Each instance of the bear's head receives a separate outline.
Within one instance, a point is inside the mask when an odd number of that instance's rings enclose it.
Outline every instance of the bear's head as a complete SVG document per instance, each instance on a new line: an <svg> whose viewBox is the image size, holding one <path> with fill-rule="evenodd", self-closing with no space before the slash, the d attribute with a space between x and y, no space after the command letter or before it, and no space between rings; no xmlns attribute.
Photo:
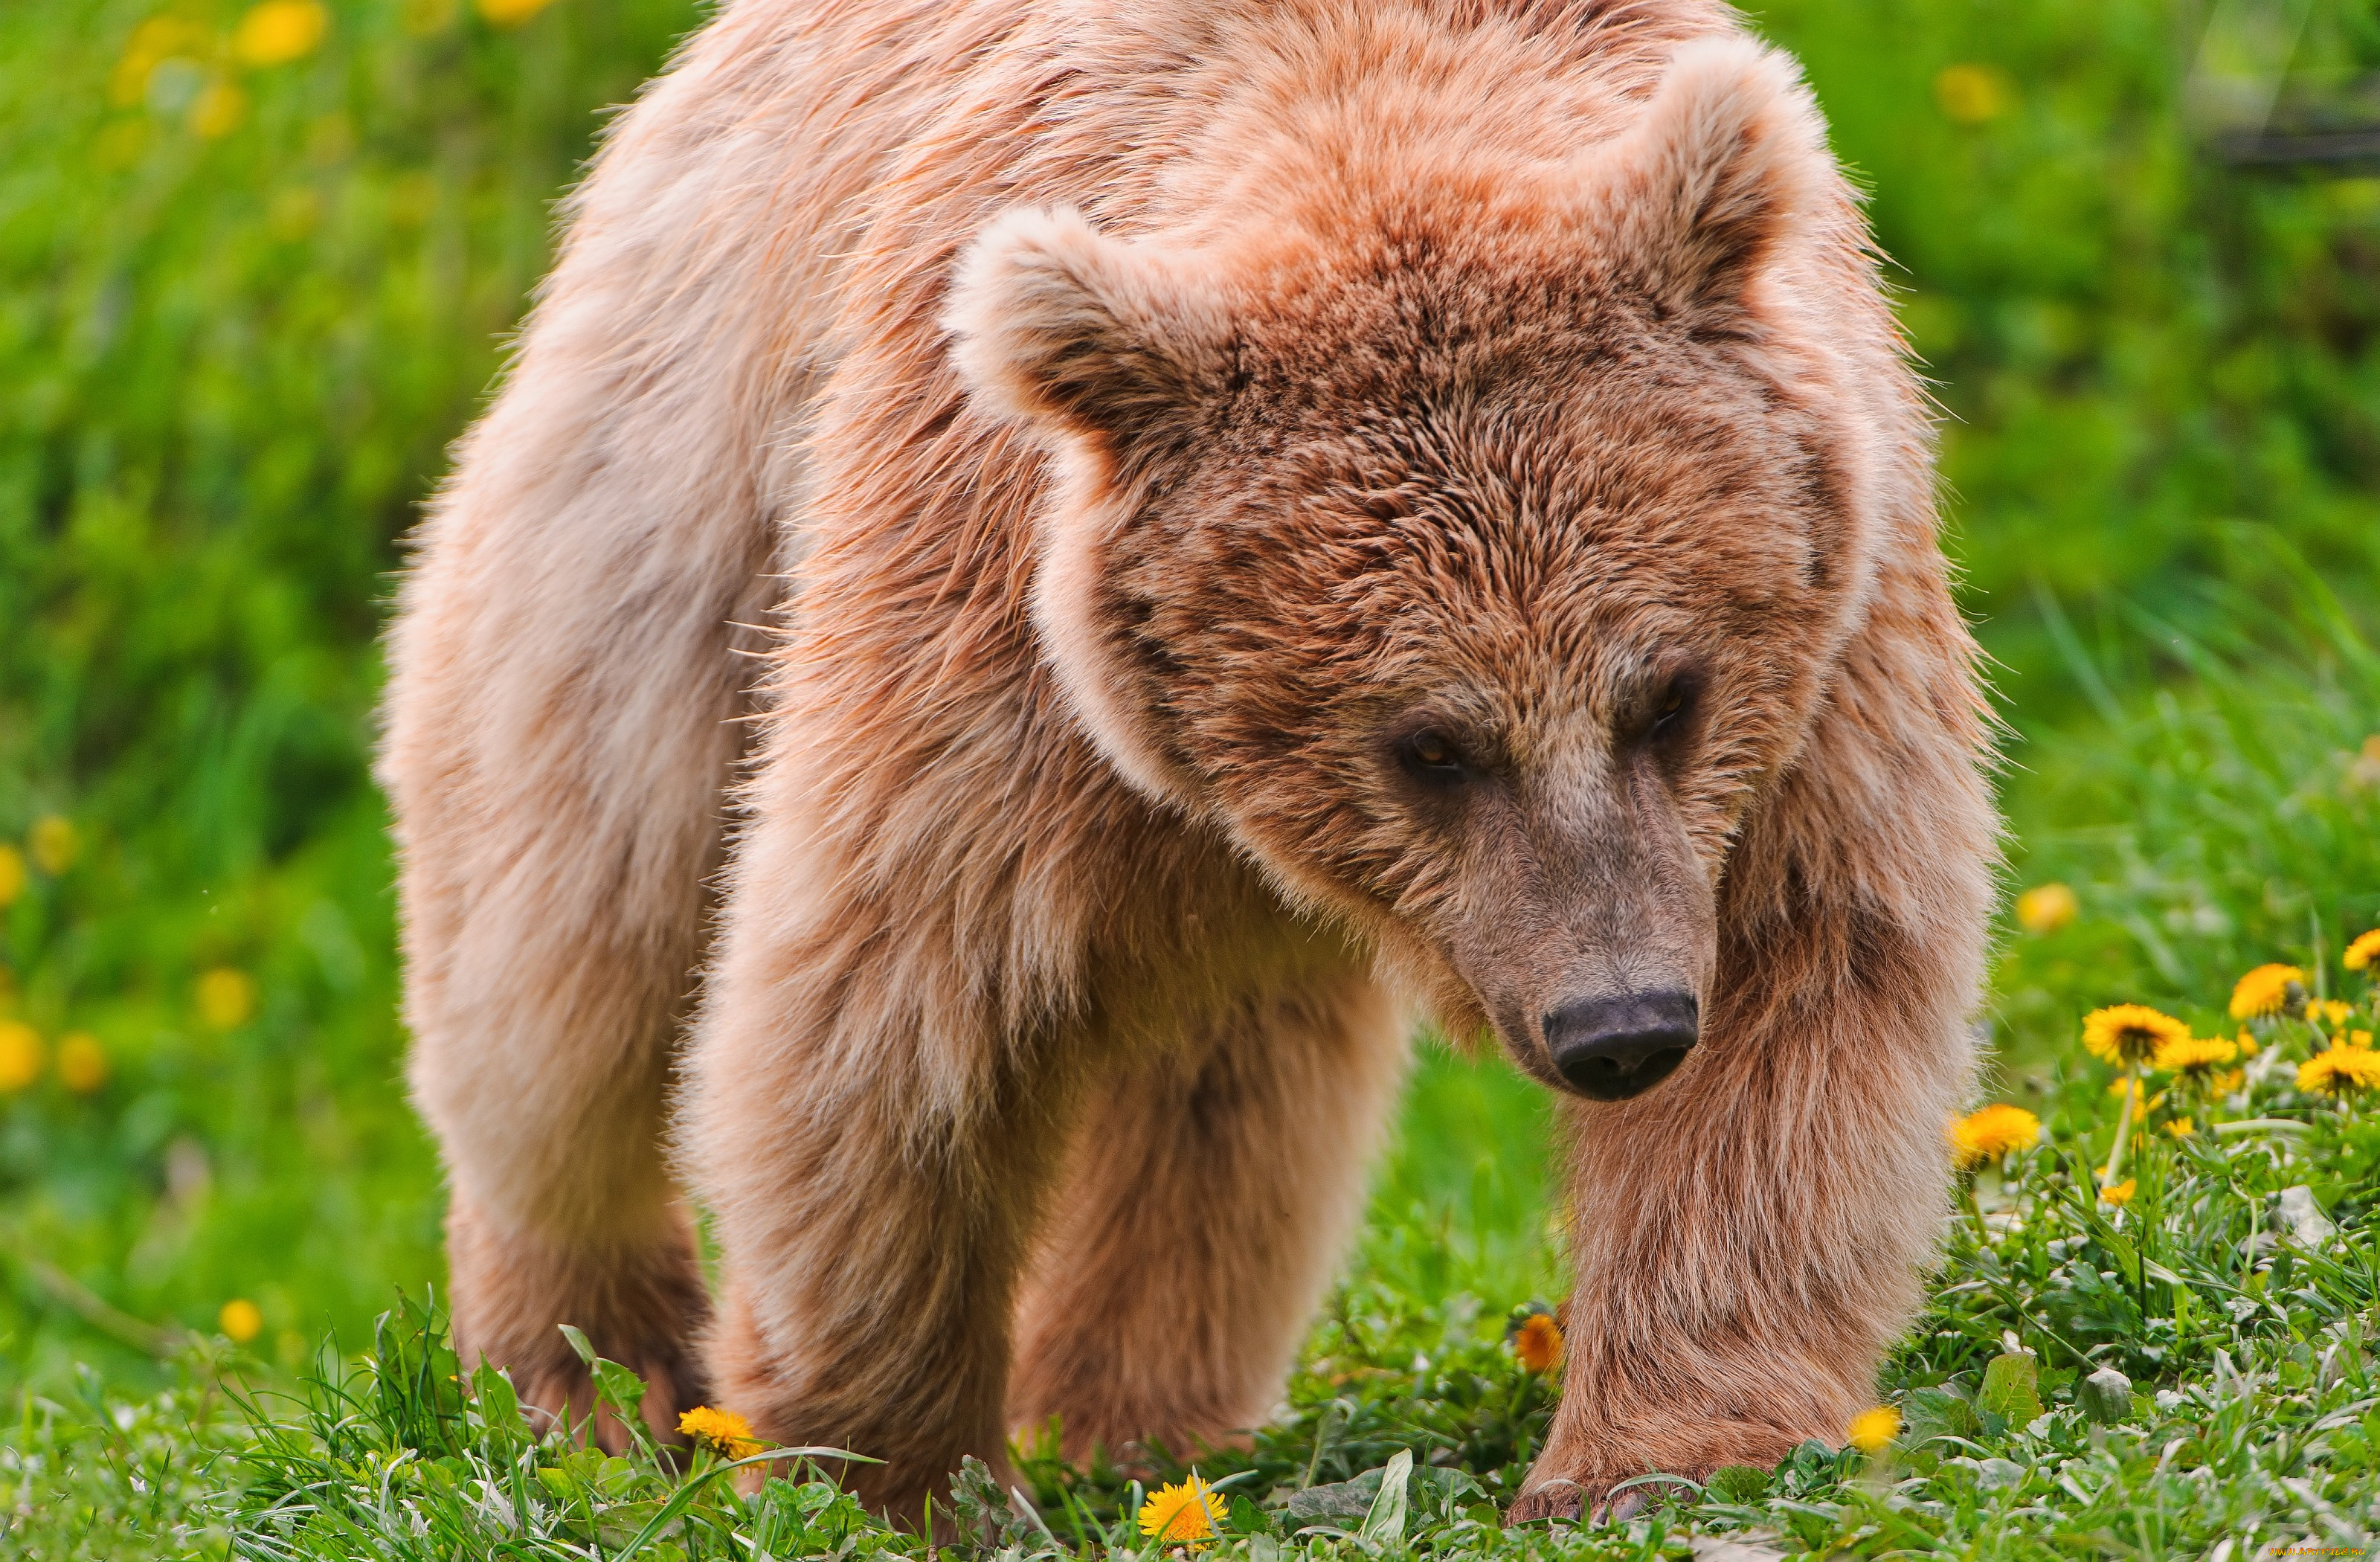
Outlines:
<svg viewBox="0 0 2380 1562"><path fill-rule="evenodd" d="M1626 133L1570 156L1529 164L1455 157L1384 182L1318 173L1198 236L1110 237L1068 210L1013 210L982 233L957 271L945 320L978 411L1019 426L1047 451L1054 471L1038 533L1034 610L1042 650L1089 738L1141 791L1217 823L1297 902L1350 921L1456 1032L1491 1024L1520 1065L1548 1084L1603 1100L1634 1095L1671 1072L1694 1043L1717 959L1718 884L1744 816L1794 755L1875 574L1879 445L1910 431L1864 426L1877 360L1900 372L1889 327L1860 257L1857 220L1804 88L1782 58L1733 37L1684 47Z"/></svg>

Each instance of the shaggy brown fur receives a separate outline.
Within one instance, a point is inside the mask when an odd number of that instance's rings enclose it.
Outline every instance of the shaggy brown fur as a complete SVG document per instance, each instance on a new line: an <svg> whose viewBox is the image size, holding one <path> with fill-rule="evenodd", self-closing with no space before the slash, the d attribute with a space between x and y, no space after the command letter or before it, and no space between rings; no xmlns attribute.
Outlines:
<svg viewBox="0 0 2380 1562"><path fill-rule="evenodd" d="M1515 1516L1572 1511L1633 1474L1773 1460L1804 1436L1838 1437L1912 1303L1947 1184L1940 1125L1962 1089L1993 842L1971 653L1934 543L1927 430L1846 189L1794 71L1705 0L1147 0L1071 3L739 0L625 120L586 186L515 372L426 526L395 635L386 775L400 814L416 1092L448 1153L458 1327L550 1405L584 1388L542 1336L564 1321L655 1375L657 1422L705 1392L777 1438L869 1452L861 1491L905 1515L970 1452L1001 1466L1006 1430L1059 1415L1070 1447L1224 1438L1263 1414L1349 1226L1415 1004L1565 1092L1564 1018L1664 994L1700 1004L1700 1044L1645 1094L1568 1104L1577 1287L1561 1409ZM763 710L678 1105L676 1167L716 1218L730 1283L698 1378L684 1352L702 1302L659 1133L672 1033L689 994L747 686Z"/></svg>

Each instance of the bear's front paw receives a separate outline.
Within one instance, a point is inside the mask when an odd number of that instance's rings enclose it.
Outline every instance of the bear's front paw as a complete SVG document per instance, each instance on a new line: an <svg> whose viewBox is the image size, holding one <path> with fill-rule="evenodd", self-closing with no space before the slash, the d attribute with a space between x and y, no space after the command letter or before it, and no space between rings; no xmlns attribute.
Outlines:
<svg viewBox="0 0 2380 1562"><path fill-rule="evenodd" d="M1705 1481L1715 1468L1741 1464L1769 1470L1787 1456L1801 1439L1779 1427L1732 1421L1686 1422L1664 1434L1601 1435L1560 1427L1538 1457L1506 1516L1508 1525L1547 1519L1619 1521L1633 1518Z"/></svg>
<svg viewBox="0 0 2380 1562"><path fill-rule="evenodd" d="M1567 1478L1554 1477L1524 1488L1507 1511L1504 1523L1512 1525L1552 1519L1576 1520L1584 1512L1589 1488Z"/></svg>
<svg viewBox="0 0 2380 1562"><path fill-rule="evenodd" d="M1684 1480L1655 1475L1613 1495L1610 1488L1626 1483L1593 1480L1582 1482L1557 1477L1526 1487L1507 1512L1505 1522L1509 1525L1552 1519L1577 1521L1584 1516L1595 1522L1622 1522L1652 1508L1665 1498L1685 1489Z"/></svg>
<svg viewBox="0 0 2380 1562"><path fill-rule="evenodd" d="M608 1405L599 1403L589 1369L576 1361L550 1363L519 1375L518 1398L540 1431L565 1419L579 1435L609 1454L624 1455L634 1441L629 1430L618 1421ZM664 1444L684 1444L686 1440L678 1428L680 1414L704 1402L698 1364L680 1351L626 1362L647 1386L638 1409L656 1439Z"/></svg>

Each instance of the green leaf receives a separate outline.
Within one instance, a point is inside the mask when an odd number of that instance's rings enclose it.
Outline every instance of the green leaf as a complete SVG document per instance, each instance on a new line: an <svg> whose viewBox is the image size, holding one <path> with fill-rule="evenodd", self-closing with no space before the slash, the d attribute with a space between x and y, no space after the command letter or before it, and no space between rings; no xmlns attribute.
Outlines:
<svg viewBox="0 0 2380 1562"><path fill-rule="evenodd" d="M1843 1462L1838 1449L1820 1440L1813 1438L1804 1440L1793 1449L1787 1461L1795 1478L1805 1489L1830 1483L1836 1479Z"/></svg>
<svg viewBox="0 0 2380 1562"><path fill-rule="evenodd" d="M633 1430L644 1427L639 1406L648 1387L637 1373L619 1363L599 1358L592 1365L591 1375L598 1397L625 1426Z"/></svg>
<svg viewBox="0 0 2380 1562"><path fill-rule="evenodd" d="M2082 1382L2077 1394L2077 1403L2092 1422L2103 1424L2113 1424L2124 1422L2132 1412L2132 1393L2130 1379L2115 1367L2102 1367Z"/></svg>
<svg viewBox="0 0 2380 1562"><path fill-rule="evenodd" d="M472 1395L477 1406L480 1422L489 1436L507 1456L535 1440L535 1434L521 1414L516 1394L508 1378L492 1364L482 1360L472 1373Z"/></svg>
<svg viewBox="0 0 2380 1562"><path fill-rule="evenodd" d="M2137 1289L2142 1282L2143 1266L2140 1255L2134 1243L2111 1226L2103 1225L2097 1235L2099 1241L2114 1254L2121 1271L2131 1287Z"/></svg>
<svg viewBox="0 0 2380 1562"><path fill-rule="evenodd" d="M1960 1393L1946 1386L1929 1386L1910 1391L1903 1409L1908 1422L1908 1443L1914 1446L1937 1436L1974 1437L1982 1429L1974 1406Z"/></svg>
<svg viewBox="0 0 2380 1562"><path fill-rule="evenodd" d="M503 1427L519 1420L520 1412L516 1395L509 1380L496 1367L483 1360L474 1370L472 1380L474 1399L478 1402L482 1421L492 1427Z"/></svg>
<svg viewBox="0 0 2380 1562"><path fill-rule="evenodd" d="M1244 1495L1232 1494L1226 1521L1231 1532L1246 1535L1269 1535L1272 1533L1272 1525L1269 1519L1257 1505Z"/></svg>
<svg viewBox="0 0 2380 1562"><path fill-rule="evenodd" d="M2023 1427L2044 1412L2037 1390L2038 1359L2030 1351L2004 1353L1994 1358L1987 1367L1978 1402L1982 1409L1999 1416L2011 1427Z"/></svg>
<svg viewBox="0 0 2380 1562"><path fill-rule="evenodd" d="M643 1446L654 1446L653 1434L641 1417L639 1405L648 1388L641 1378L630 1369L598 1355L582 1331L565 1323L557 1326L574 1351L588 1367L598 1401L613 1415L633 1440Z"/></svg>
<svg viewBox="0 0 2380 1562"><path fill-rule="evenodd" d="M719 1463L687 1480L625 1545L613 1554L609 1562L627 1562L654 1541L669 1524L685 1512L711 1483L739 1469L790 1459L832 1458L853 1462L878 1464L884 1461L831 1446L777 1447L736 1460Z"/></svg>
<svg viewBox="0 0 2380 1562"><path fill-rule="evenodd" d="M375 1321L374 1348L380 1366L374 1376L374 1405L379 1421L400 1443L433 1454L453 1454L461 1446L464 1416L460 1362L448 1341L444 1315L432 1304L400 1293L399 1305Z"/></svg>
<svg viewBox="0 0 2380 1562"><path fill-rule="evenodd" d="M1329 1525L1358 1519L1367 1515L1379 1492L1379 1472L1368 1471L1350 1481L1304 1488L1284 1495L1277 1494L1273 1499L1292 1526L1303 1526L1319 1523Z"/></svg>
<svg viewBox="0 0 2380 1562"><path fill-rule="evenodd" d="M1407 1509L1407 1488L1414 1462L1411 1450L1401 1450L1389 1460L1382 1472L1380 1489L1359 1531L1359 1538L1376 1544L1401 1544L1403 1538Z"/></svg>
<svg viewBox="0 0 2380 1562"><path fill-rule="evenodd" d="M1706 1483L1706 1493L1712 1498L1724 1503L1740 1504L1754 1502L1767 1494L1770 1483L1769 1472L1752 1466L1731 1465L1718 1468L1713 1471Z"/></svg>

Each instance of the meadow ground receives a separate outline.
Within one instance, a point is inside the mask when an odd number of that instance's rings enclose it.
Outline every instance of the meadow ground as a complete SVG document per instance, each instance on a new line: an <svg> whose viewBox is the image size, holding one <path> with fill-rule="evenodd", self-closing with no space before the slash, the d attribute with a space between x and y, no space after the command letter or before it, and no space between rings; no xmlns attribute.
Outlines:
<svg viewBox="0 0 2380 1562"><path fill-rule="evenodd" d="M1555 1391L1544 1328L1516 1330L1561 1294L1538 1097L1500 1065L1426 1056L1354 1261L1309 1341L1282 1412L1245 1451L1177 1450L1149 1483L1217 1482L1212 1536L1138 1525L1149 1493L1110 1468L1071 1469L1026 1436L1013 1493L964 1476L947 1501L945 1543L1012 1557L1202 1550L1264 1562L1283 1554L1572 1556L2268 1556L2315 1546L2350 1555L2380 1530L2380 1390L2369 1341L2380 1324L2380 1074L2372 949L2350 941L2380 913L2380 661L2339 623L2292 674L2246 680L2207 652L2193 688L2058 746L2033 746L2024 798L2090 827L2035 827L2026 866L2039 871L1997 971L1994 1027L2020 1048L1997 1056L1985 1097L2030 1115L2011 1130L1983 1118L1928 1309L1881 1375L1877 1413L1840 1450L1810 1443L1775 1470L1730 1470L1618 1522L1501 1529L1497 1517L1542 1436ZM926 1546L835 1495L825 1458L742 1495L720 1473L735 1444L683 1468L650 1446L610 1459L524 1422L501 1378L459 1371L418 1287L364 1335L315 1343L295 1374L213 1333L169 1344L178 1385L145 1394L84 1368L67 1385L21 1389L15 1425L0 1433L0 1537L27 1558L230 1556L262 1558L927 1556ZM2174 1031L2216 1043L2122 1068L2040 1016L2082 987L2112 999L2155 995ZM2121 1166L2109 1161L2130 1078L2138 1095ZM256 1322L225 1310L221 1327L257 1338Z"/></svg>
<svg viewBox="0 0 2380 1562"><path fill-rule="evenodd" d="M2365 1104L2380 1092L2377 933L2332 965L2261 967L2198 1007L2199 1025L2143 1008L2095 1016L2094 1046L2019 1084L2043 1115L2000 1103L1961 1124L1962 1192L1929 1308L1883 1373L1878 1404L1835 1446L1809 1442L1776 1469L1728 1468L1701 1483L1647 1481L1645 1511L1597 1522L1502 1528L1499 1517L1546 1430L1560 1337L1541 1299L1507 1305L1518 1279L1551 1280L1545 1246L1509 1226L1504 1247L1388 1178L1354 1269L1309 1340L1283 1409L1246 1450L1160 1450L1138 1479L1056 1458L1053 1435L1019 1437L1013 1487L970 1467L941 1503L942 1549L1021 1559L1081 1556L1612 1557L1959 1556L2028 1558L2367 1555L2380 1523L2380 1392L2369 1340L2380 1319L2380 1231L2372 1220L2380 1128ZM461 1371L431 1307L407 1298L382 1317L362 1353L326 1347L295 1386L248 1363L220 1337L185 1347L182 1387L148 1399L110 1395L95 1375L64 1399L30 1397L0 1449L0 1504L17 1556L49 1557L721 1558L936 1555L836 1491L834 1456L777 1461L722 1422L686 1457L641 1441L620 1458L575 1446L565 1427L532 1427L498 1373ZM1440 1065L1431 1100L1441 1114L1493 1077ZM633 1423L634 1375L598 1361L602 1393ZM2031 903L2039 922L2064 914L2056 893ZM1591 1298L1575 1299L1570 1325L1592 1329ZM2123 1161L2112 1164L2117 1122L2131 1116ZM738 1461L769 1478L739 1492Z"/></svg>
<svg viewBox="0 0 2380 1562"><path fill-rule="evenodd" d="M1950 544L2006 705L2011 890L2066 885L2002 929L1984 1095L2042 1118L2042 1142L1977 1174L1975 1207L1949 1224L1933 1306L1878 1384L1902 1430L1871 1453L1805 1450L1777 1472L1737 1471L1616 1528L1497 1531L1492 1515L1541 1431L1551 1388L1505 1341L1513 1309L1560 1300L1542 1100L1499 1065L1425 1056L1361 1242L1278 1421L1249 1454L1196 1459L1223 1487L1225 1549L1680 1555L1692 1530L1783 1553L2245 1557L2289 1544L2358 1546L2375 1526L2374 1107L2296 1090L2316 1037L2301 1021L2259 1019L2237 1085L2165 1091L2129 1150L2130 1203L2094 1202L2120 1109L2080 1029L2099 1006L2140 1000L2228 1040L2231 983L2267 960L2301 967L2318 998L2362 1000L2346 941L2380 921L2380 181L2352 171L2240 171L2189 128L2185 83L2240 54L2215 31L2257 8L2125 0L1774 0L1755 20L1802 55L1895 260L1903 315L1943 397ZM435 1164L400 1094L387 848L366 768L378 622L401 531L484 389L547 250L547 211L598 126L698 17L692 0L98 0L0 8L0 1554L31 1557L625 1556L678 1493L642 1556L919 1552L798 1480L740 1507L723 1482L572 1453L446 1391L419 1305L439 1279ZM1067 1471L1025 1449L1025 1498L964 1490L954 1510L994 1549L1154 1548L1113 1471ZM2281 119L2314 120L2380 62L2380 25L2364 6L2313 3L2270 83ZM2084 1405L2082 1385L2108 1366L2131 1383Z"/></svg>

